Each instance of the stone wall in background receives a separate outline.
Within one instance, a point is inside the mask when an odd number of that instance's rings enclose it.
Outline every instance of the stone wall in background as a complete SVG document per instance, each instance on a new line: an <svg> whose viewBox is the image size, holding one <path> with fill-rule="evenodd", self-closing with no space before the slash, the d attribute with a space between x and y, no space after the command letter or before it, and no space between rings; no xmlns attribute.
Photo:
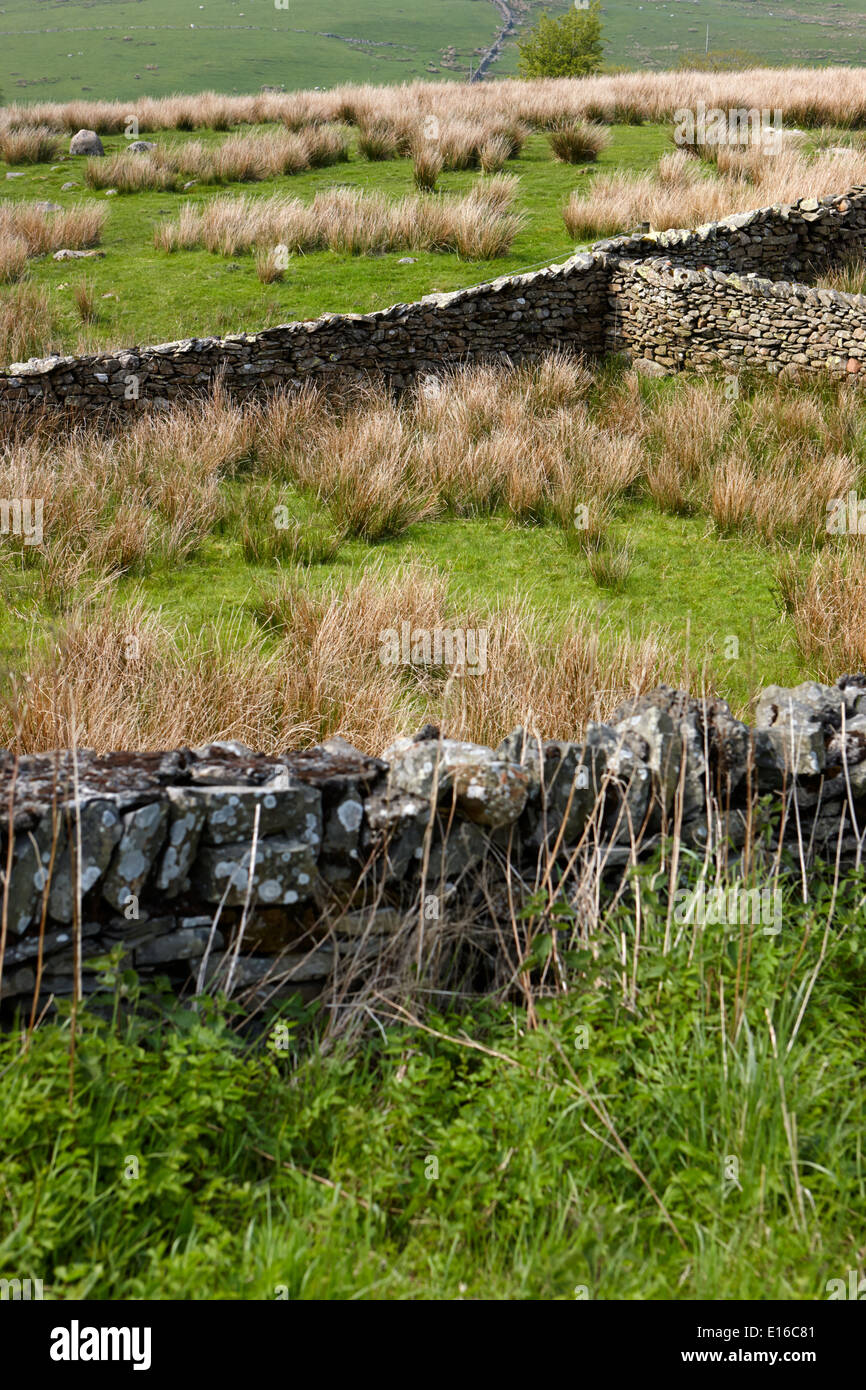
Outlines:
<svg viewBox="0 0 866 1390"><path fill-rule="evenodd" d="M607 323L607 350L628 352L633 359L653 361L669 371L723 368L735 373L743 370L772 372L790 376L816 371L832 374L857 374L866 367L866 297L733 273L677 267L664 260L620 263L610 279L612 313Z"/></svg>
<svg viewBox="0 0 866 1390"><path fill-rule="evenodd" d="M399 389L419 376L472 360L517 361L560 347L595 359L612 346L629 347L628 337L619 333L621 317L636 325L639 351L673 367L699 369L738 356L732 344L740 335L740 322L728 322L726 310L748 327L746 337L761 336L762 322L754 322L756 292L774 305L769 342L778 343L778 352L754 354L755 363L773 370L802 355L806 365L829 366L826 334L853 338L865 306L855 295L820 298L821 313L812 342L805 341L802 329L812 308L799 287L783 282L771 293L736 280L681 280L679 299L688 315L706 315L708 293L716 300L693 357L690 333L670 328L673 301L666 282L636 279L631 273L635 262L668 263L677 268L714 269L784 281L803 280L863 247L866 240L866 189L858 187L843 195L740 214L701 228L610 239L556 266L365 315L339 315L221 338L196 339L89 356L35 359L0 372L0 412L36 405L68 406L85 413L107 407L134 410L150 403L164 404L204 391L219 377L234 394L247 395L312 380L337 392L357 376L381 373ZM654 336L675 350L655 352ZM785 328L785 308L789 308L793 327Z"/></svg>
<svg viewBox="0 0 866 1390"><path fill-rule="evenodd" d="M342 966L373 967L394 937L416 926L421 908L430 933L477 910L501 911L500 927L541 864L584 865L612 887L635 860L656 854L662 836L675 831L700 857L724 842L732 869L747 840L753 848L770 801L777 820L772 839L788 841L795 865L821 855L851 857L862 851L861 826L866 832L866 675L842 676L834 686L769 687L758 700L754 728L736 720L723 700L697 700L665 687L622 704L606 724L590 723L581 739L538 742L518 728L495 749L443 738L433 726L371 758L337 738L317 747L272 758L231 742L161 753L0 755L0 836L5 1008L30 1005L40 973L41 1003L72 991L76 936L80 937L83 991L94 991L99 979L89 962L116 947L140 976L167 975L178 992L229 987L258 999L319 992Z"/></svg>

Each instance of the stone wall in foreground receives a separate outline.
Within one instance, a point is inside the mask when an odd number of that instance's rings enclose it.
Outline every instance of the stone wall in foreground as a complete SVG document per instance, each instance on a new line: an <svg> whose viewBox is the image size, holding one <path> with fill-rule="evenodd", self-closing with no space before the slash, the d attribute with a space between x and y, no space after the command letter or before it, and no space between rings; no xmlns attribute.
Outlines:
<svg viewBox="0 0 866 1390"><path fill-rule="evenodd" d="M700 851L727 839L732 864L746 841L756 798L769 797L779 818L776 830L799 856L854 855L866 820L866 675L844 676L832 687L809 683L793 689L767 688L759 699L753 728L735 719L723 700L698 700L664 687L621 705L607 724L589 724L581 740L538 742L516 729L496 750L447 739L430 726L373 759L337 739L308 750L270 758L232 742L162 753L67 753L0 757L0 848L5 944L2 991L6 1006L30 1005L40 974L41 1002L73 990L74 938L80 935L84 992L97 988L91 961L117 946L140 976L167 975L178 992L230 987L260 999L318 992L346 962L371 969L396 935L417 923L421 903L431 933L466 910L517 901L539 862L590 863L598 876L615 882L632 860L655 853L661 836L677 826L685 844Z"/></svg>
<svg viewBox="0 0 866 1390"><path fill-rule="evenodd" d="M628 346L618 335L619 319L628 313L643 320L639 337L671 342L676 351L657 354L675 367L700 369L713 361L728 361L741 328L719 311L709 318L694 356L689 332L671 328L671 300L664 293L650 294L632 276L636 264L669 262L674 268L735 272L726 282L682 280L679 297L685 316L701 315L708 287L736 321L751 319L754 307L739 275L755 274L776 281L804 280L866 245L866 189L858 187L843 195L747 212L697 229L613 238L559 265L364 315L338 315L220 338L195 339L90 356L35 359L0 372L0 413L35 405L68 406L85 413L109 407L132 411L150 403L164 404L206 391L219 376L232 393L243 396L312 380L336 392L357 377L380 373L399 389L419 376L470 361L518 361L559 347L596 359L613 343ZM824 301L813 340L805 342L802 288L785 282L776 287L772 342L778 342L778 353L758 354L759 363L772 369L813 345L821 358L825 335L866 327L866 313L857 296ZM794 327L785 328L785 307L789 307Z"/></svg>

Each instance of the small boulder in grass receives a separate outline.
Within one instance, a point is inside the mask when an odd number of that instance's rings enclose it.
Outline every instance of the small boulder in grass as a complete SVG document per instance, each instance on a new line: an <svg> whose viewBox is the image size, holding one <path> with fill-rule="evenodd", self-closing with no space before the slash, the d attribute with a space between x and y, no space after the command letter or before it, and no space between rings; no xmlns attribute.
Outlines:
<svg viewBox="0 0 866 1390"><path fill-rule="evenodd" d="M81 128L72 138L70 142L70 155L84 155L92 157L103 157L105 152L100 138L95 131Z"/></svg>
<svg viewBox="0 0 866 1390"><path fill-rule="evenodd" d="M147 153L156 148L156 143L142 140L135 140L127 146L127 153L142 154Z"/></svg>
<svg viewBox="0 0 866 1390"><path fill-rule="evenodd" d="M79 186L75 181L66 181L61 187L61 191L65 192L73 190Z"/></svg>
<svg viewBox="0 0 866 1390"><path fill-rule="evenodd" d="M653 378L659 378L667 376L669 374L666 368L661 364L651 359L641 358L633 361L633 369L640 375Z"/></svg>

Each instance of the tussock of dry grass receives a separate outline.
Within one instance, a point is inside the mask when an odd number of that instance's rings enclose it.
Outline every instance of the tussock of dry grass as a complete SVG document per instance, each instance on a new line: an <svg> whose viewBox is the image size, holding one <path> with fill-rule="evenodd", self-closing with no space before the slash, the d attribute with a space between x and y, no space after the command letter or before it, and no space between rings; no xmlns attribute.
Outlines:
<svg viewBox="0 0 866 1390"><path fill-rule="evenodd" d="M331 249L354 255L397 250L454 251L469 259L486 259L503 256L524 224L523 215L509 211L516 193L516 179L503 175L483 180L464 197L427 198L422 195L392 200L381 194L352 189L335 189L318 193L310 203L280 194L265 198L227 196L212 199L204 204L185 204L177 218L154 229L155 245L166 251L203 247L215 254L232 255L282 244L291 252Z"/></svg>
<svg viewBox="0 0 866 1390"><path fill-rule="evenodd" d="M762 206L794 202L803 197L837 194L866 181L866 151L851 149L843 152L821 151L809 157L793 146L774 154L758 146L742 150L713 146L712 153L718 173L708 170L690 153L680 150L662 157L655 173L607 173L598 175L585 192L573 191L563 213L568 233L578 240L631 231L647 223L652 230L694 227Z"/></svg>
<svg viewBox="0 0 866 1390"><path fill-rule="evenodd" d="M94 189L115 188L122 193L132 193L148 189L174 190L183 182L193 180L205 184L259 181L338 163L348 158L348 134L342 127L305 127L297 132L283 130L232 135L215 145L198 140L161 146L141 154L124 151L111 156L89 159L85 167L85 181Z"/></svg>
<svg viewBox="0 0 866 1390"><path fill-rule="evenodd" d="M779 578L782 596L792 622L800 654L818 679L832 681L842 672L863 670L866 666L866 555L859 537L842 550L828 549L818 555L804 568L798 555L785 556L780 563Z"/></svg>
<svg viewBox="0 0 866 1390"><path fill-rule="evenodd" d="M60 339L50 295L44 287L23 283L0 296L0 358L5 363L20 362L58 349ZM0 257L2 257L2 242L0 242Z"/></svg>
<svg viewBox="0 0 866 1390"><path fill-rule="evenodd" d="M33 126L0 127L0 159L11 165L47 163L55 159L60 152L60 140L57 132L44 125Z"/></svg>
<svg viewBox="0 0 866 1390"><path fill-rule="evenodd" d="M609 145L611 138L610 133L602 126L595 123L576 120L563 123L550 132L548 137L553 154L558 161L572 164L595 160L605 147Z"/></svg>
<svg viewBox="0 0 866 1390"><path fill-rule="evenodd" d="M98 245L107 215L106 208L90 204L77 204L57 212L48 212L38 209L34 203L22 201L0 200L0 243L8 239L19 239L25 243L29 257L47 253L66 247L72 249L83 249Z"/></svg>
<svg viewBox="0 0 866 1390"><path fill-rule="evenodd" d="M786 126L854 127L866 122L866 68L823 68L755 69L735 72L643 71L579 79L505 80L473 84L412 82L401 86L341 86L331 90L232 96L207 91L195 95L137 99L134 106L141 131L206 128L227 129L233 125L282 122L290 129L313 123L343 121L364 127L380 123L405 129L434 113L440 121L517 124L537 129L550 129L563 120L669 122L678 109L706 107L782 109ZM110 134L124 131L128 117L128 103L80 100L68 103L44 102L11 105L3 111L3 129L37 125L73 132L83 127Z"/></svg>
<svg viewBox="0 0 866 1390"><path fill-rule="evenodd" d="M667 652L664 633L652 631L639 638L618 636L575 612L554 642L526 607L456 611L447 598L447 580L414 566L388 578L373 569L348 588L333 583L317 593L287 579L260 600L263 628L257 632L233 623L195 633L172 630L139 602L120 612L101 604L72 615L49 645L34 631L16 710L0 706L0 739L27 752L70 746L73 741L102 751L117 748L167 748L233 737L264 751L277 752L339 733L372 753L427 721L441 723L451 735L493 744L527 718L544 733L580 729L589 718L602 718L624 697L682 677L681 660ZM382 663L382 634L408 620L413 628L487 630L487 674L448 679L431 669Z"/></svg>

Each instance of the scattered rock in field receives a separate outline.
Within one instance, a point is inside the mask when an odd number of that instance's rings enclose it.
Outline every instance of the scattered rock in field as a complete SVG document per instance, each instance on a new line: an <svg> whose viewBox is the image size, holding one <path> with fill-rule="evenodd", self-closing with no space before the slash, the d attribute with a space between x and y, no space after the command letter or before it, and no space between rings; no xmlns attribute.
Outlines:
<svg viewBox="0 0 866 1390"><path fill-rule="evenodd" d="M101 139L95 131L81 128L71 139L69 152L73 155L84 155L94 157L104 156L105 151Z"/></svg>
<svg viewBox="0 0 866 1390"><path fill-rule="evenodd" d="M26 173L20 172L7 172L6 177L8 179L14 179L23 178L27 177Z"/></svg>
<svg viewBox="0 0 866 1390"><path fill-rule="evenodd" d="M135 140L127 146L127 152L137 154L146 153L156 148L155 142L140 140Z"/></svg>
<svg viewBox="0 0 866 1390"><path fill-rule="evenodd" d="M397 265L411 265L417 263L416 258L407 257L403 257L398 260Z"/></svg>
<svg viewBox="0 0 866 1390"><path fill-rule="evenodd" d="M44 213L62 211L61 205L51 201L39 201L34 204L35 210Z"/></svg>
<svg viewBox="0 0 866 1390"><path fill-rule="evenodd" d="M64 248L53 253L53 259L57 261L61 261L90 258L105 258L105 252L98 249L80 250Z"/></svg>
<svg viewBox="0 0 866 1390"><path fill-rule="evenodd" d="M115 188L110 188L105 190L105 197L115 196L118 194L118 190Z"/></svg>
<svg viewBox="0 0 866 1390"><path fill-rule="evenodd" d="M74 181L68 181L61 186L61 191L69 191L74 189L80 186Z"/></svg>

